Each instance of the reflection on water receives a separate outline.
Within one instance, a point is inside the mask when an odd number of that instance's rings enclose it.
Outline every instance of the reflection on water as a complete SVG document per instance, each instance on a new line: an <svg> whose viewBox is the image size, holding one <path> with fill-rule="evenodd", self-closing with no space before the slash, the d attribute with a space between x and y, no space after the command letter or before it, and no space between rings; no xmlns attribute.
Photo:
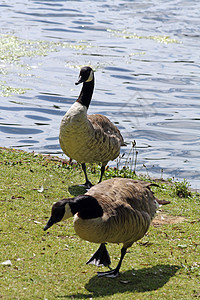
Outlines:
<svg viewBox="0 0 200 300"><path fill-rule="evenodd" d="M136 140L138 153L138 172L147 172L154 176L185 178L191 182L194 188L200 188L199 152L200 138L200 111L199 60L200 2L185 0L179 3L171 1L159 1L155 2L144 0L138 2L117 0L114 4L111 0L97 1L16 1L12 0L1 4L0 83L1 100L0 109L0 132L1 146L21 148L25 150L62 155L58 140L59 127L61 118L78 96L80 88L74 85L77 78L80 66L90 64L96 69L96 86L89 113L101 113L108 116L120 129L128 145L122 152L129 152L131 141ZM12 42L12 46L6 45L5 40ZM11 56L6 55L10 49Z"/></svg>

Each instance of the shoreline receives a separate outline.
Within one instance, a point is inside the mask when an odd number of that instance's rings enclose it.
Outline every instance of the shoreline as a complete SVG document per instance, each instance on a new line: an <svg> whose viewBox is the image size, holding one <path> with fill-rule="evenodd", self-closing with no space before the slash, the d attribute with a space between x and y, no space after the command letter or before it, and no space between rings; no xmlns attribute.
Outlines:
<svg viewBox="0 0 200 300"><path fill-rule="evenodd" d="M67 158L62 158L56 155L39 153L34 151L30 152L23 150L14 148L0 147L0 150L4 150L13 152L30 153L28 154L40 155L46 159L49 160L60 162L63 164L68 164L72 163L73 164L78 165L78 163L66 157ZM198 193L196 194L200 193L200 188L192 188L190 182L186 179L177 179L175 180L171 178L166 179L162 178L159 178L148 176L143 173L136 173L136 176L140 178L145 178L148 180L156 182L161 182L167 184L172 184L177 182L181 183L185 181L188 183L188 187L191 192ZM106 167L107 171L109 169L111 170L117 168L107 165Z"/></svg>

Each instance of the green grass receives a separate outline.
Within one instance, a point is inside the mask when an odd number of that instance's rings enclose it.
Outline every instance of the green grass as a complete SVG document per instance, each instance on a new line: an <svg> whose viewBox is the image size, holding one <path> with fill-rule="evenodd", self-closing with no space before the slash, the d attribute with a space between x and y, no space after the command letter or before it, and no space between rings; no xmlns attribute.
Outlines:
<svg viewBox="0 0 200 300"><path fill-rule="evenodd" d="M80 166L76 164L71 165L58 160L47 159L42 156L12 150L0 149L0 243L1 247L0 256L0 299L104 299L198 299L200 295L199 281L200 277L200 257L199 253L200 219L200 199L197 193L189 193L185 199L177 196L177 185L167 182L160 182L158 187L153 188L156 196L161 199L171 200L171 204L161 207L159 214L170 217L175 216L184 216L184 221L180 223L168 223L161 226L153 224L145 237L133 245L129 250L122 264L120 277L115 279L107 278L98 278L96 273L99 269L94 266L84 264L99 246L82 240L74 232L72 219L56 225L46 232L42 231L50 214L52 203L62 198L84 193L84 189L78 186L84 179ZM108 244L108 250L111 256L112 266L116 266L119 259L121 245L114 245ZM99 167L90 167L88 173L93 183L97 183L99 176ZM107 169L107 177L115 176L113 169ZM125 168L121 173L117 172L117 176L126 176ZM6 260L10 260L12 265L2 265Z"/></svg>

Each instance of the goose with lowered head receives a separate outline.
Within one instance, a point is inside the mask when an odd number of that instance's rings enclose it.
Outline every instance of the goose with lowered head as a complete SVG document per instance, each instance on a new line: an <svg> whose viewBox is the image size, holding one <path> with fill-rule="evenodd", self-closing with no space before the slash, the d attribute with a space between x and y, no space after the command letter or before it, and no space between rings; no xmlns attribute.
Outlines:
<svg viewBox="0 0 200 300"><path fill-rule="evenodd" d="M121 256L118 264L116 268L110 271L97 273L100 276L115 277L119 275L119 271L124 257L128 248L135 242L143 237L147 231L156 212L158 201L154 196L150 188L151 185L156 185L151 183L124 178L114 178L102 182L92 187L89 191L82 195L72 198L64 199L57 202L53 205L51 216L43 230L46 230L56 223L67 218L74 216L74 228L78 236L84 240L91 242L100 244L99 248L86 264L94 264L97 266L109 266L111 262L105 244L107 243L122 243Z"/></svg>
<svg viewBox="0 0 200 300"><path fill-rule="evenodd" d="M101 173L99 182L101 182L105 169L105 167L109 161L117 158L120 152L120 148L124 143L123 138L118 128L106 117L99 114L87 115L87 111L90 104L94 88L94 72L91 67L87 66L81 68L79 78L75 85L83 83L83 85L79 96L75 103L70 108L64 116L61 122L59 138L60 144L63 151L67 156L81 163L85 176L86 181L85 183L85 187L90 188L92 185L87 176L85 163L101 163Z"/></svg>

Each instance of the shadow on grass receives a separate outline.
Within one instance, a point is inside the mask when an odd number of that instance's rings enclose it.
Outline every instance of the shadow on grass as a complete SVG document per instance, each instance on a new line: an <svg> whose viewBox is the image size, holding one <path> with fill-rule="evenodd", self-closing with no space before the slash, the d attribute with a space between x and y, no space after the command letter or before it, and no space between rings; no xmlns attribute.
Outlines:
<svg viewBox="0 0 200 300"><path fill-rule="evenodd" d="M85 299L96 297L108 297L117 293L122 293L129 292L133 293L137 292L144 293L142 292L152 291L156 290L162 287L168 282L171 277L173 277L180 268L179 266L175 265L157 265L152 267L135 270L130 270L123 273L119 277L115 279L109 278L99 278L97 275L91 278L87 284L86 283L85 288L90 294L80 294L80 293L62 296L57 296L57 298Z"/></svg>
<svg viewBox="0 0 200 300"><path fill-rule="evenodd" d="M86 188L80 185L72 185L74 186L70 186L68 189L69 193L73 196L77 196L82 195L86 193Z"/></svg>

